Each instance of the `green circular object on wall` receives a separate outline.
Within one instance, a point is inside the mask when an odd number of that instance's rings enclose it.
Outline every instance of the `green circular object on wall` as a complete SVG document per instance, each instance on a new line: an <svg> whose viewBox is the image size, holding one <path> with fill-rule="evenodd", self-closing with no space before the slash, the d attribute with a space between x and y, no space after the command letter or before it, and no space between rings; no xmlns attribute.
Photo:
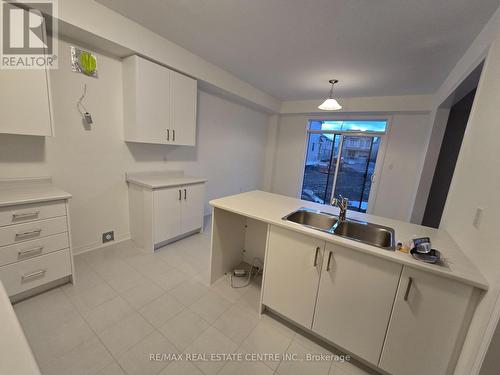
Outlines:
<svg viewBox="0 0 500 375"><path fill-rule="evenodd" d="M82 52L80 55L79 60L80 65L82 69L85 74L90 75L94 73L96 68L96 60L90 53L86 52Z"/></svg>

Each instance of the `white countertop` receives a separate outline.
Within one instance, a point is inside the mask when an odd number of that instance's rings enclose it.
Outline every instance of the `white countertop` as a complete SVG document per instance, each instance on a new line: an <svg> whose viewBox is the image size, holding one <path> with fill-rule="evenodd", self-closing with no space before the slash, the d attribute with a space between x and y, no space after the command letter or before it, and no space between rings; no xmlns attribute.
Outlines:
<svg viewBox="0 0 500 375"><path fill-rule="evenodd" d="M52 185L51 177L44 177L42 178L18 179L4 179L0 180L0 207L21 204L25 204L42 202L65 199L70 199L72 195Z"/></svg>
<svg viewBox="0 0 500 375"><path fill-rule="evenodd" d="M209 202L211 206L302 233L350 248L403 264L407 266L423 270L446 277L457 280L484 290L488 290L488 283L484 277L445 231L376 216L364 214L352 211L347 211L347 218L355 219L390 227L395 230L396 242L410 240L413 236L424 237L430 237L434 248L439 250L445 260L445 265L439 265L429 264L416 260L409 254L398 251L390 251L316 230L282 219L286 215L302 207L309 208L338 215L338 208L314 203L298 199L260 191L253 191L213 200Z"/></svg>
<svg viewBox="0 0 500 375"><path fill-rule="evenodd" d="M158 172L134 172L126 174L126 181L130 183L151 189L188 185L207 182L207 180L203 178L186 175L181 171L168 171Z"/></svg>
<svg viewBox="0 0 500 375"><path fill-rule="evenodd" d="M0 370L0 374L31 375L41 375L39 368L17 318L4 288L0 280Z"/></svg>

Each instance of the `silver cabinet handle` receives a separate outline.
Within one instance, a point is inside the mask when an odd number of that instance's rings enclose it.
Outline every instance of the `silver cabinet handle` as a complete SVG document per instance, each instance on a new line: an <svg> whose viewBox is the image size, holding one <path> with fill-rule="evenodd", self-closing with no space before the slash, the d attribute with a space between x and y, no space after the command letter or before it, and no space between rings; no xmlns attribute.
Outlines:
<svg viewBox="0 0 500 375"><path fill-rule="evenodd" d="M18 252L18 259L22 259L35 256L41 254L44 248L43 246L39 246L34 248L21 251Z"/></svg>
<svg viewBox="0 0 500 375"><path fill-rule="evenodd" d="M407 286L404 297L404 301L408 301L409 294L413 283L413 281L412 277L409 277L408 283Z"/></svg>
<svg viewBox="0 0 500 375"><path fill-rule="evenodd" d="M182 198L182 193L180 189L178 190L179 194L179 200L183 199Z"/></svg>
<svg viewBox="0 0 500 375"><path fill-rule="evenodd" d="M41 234L42 230L43 229L37 229L31 231L20 233L16 233L15 238L18 239L33 236L37 235L37 236Z"/></svg>
<svg viewBox="0 0 500 375"><path fill-rule="evenodd" d="M330 269L330 263L332 258L333 252L331 251L329 251L329 254L327 264L326 271L329 271Z"/></svg>
<svg viewBox="0 0 500 375"><path fill-rule="evenodd" d="M171 140L170 139L170 131L171 130L167 129L167 141Z"/></svg>
<svg viewBox="0 0 500 375"><path fill-rule="evenodd" d="M317 249L316 250L314 260L314 264L313 264L315 268L317 265L317 260L320 248L319 246L315 248Z"/></svg>
<svg viewBox="0 0 500 375"><path fill-rule="evenodd" d="M176 129L172 130L173 136L173 141L175 141L175 130Z"/></svg>
<svg viewBox="0 0 500 375"><path fill-rule="evenodd" d="M187 191L188 190L184 189L184 200L188 199L187 198Z"/></svg>
<svg viewBox="0 0 500 375"><path fill-rule="evenodd" d="M13 220L18 219L28 218L31 217L35 217L39 215L39 211L37 210L35 210L35 211L23 213L14 213L12 214L12 218Z"/></svg>
<svg viewBox="0 0 500 375"><path fill-rule="evenodd" d="M28 281L32 279L45 276L46 272L46 270L42 269L37 271L36 271L26 275L23 275L21 278L22 281Z"/></svg>

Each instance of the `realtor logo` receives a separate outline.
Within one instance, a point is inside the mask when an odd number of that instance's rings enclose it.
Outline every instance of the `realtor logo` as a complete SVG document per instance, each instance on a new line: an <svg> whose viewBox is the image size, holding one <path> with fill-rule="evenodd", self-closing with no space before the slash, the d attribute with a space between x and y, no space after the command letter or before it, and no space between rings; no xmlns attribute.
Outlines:
<svg viewBox="0 0 500 375"><path fill-rule="evenodd" d="M57 34L57 5L56 0L28 0L20 2L16 2L1 0L1 18L2 22L1 33L1 44L0 69L57 69L57 42L54 42L54 38Z"/></svg>

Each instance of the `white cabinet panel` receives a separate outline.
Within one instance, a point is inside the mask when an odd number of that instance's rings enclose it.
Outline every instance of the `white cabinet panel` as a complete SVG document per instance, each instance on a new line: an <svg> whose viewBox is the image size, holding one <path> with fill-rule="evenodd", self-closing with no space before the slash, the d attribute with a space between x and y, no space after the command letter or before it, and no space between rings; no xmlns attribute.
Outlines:
<svg viewBox="0 0 500 375"><path fill-rule="evenodd" d="M325 249L324 258L313 326L313 331L370 362L377 365L379 360L390 315L401 272L401 265L333 244L327 243Z"/></svg>
<svg viewBox="0 0 500 375"><path fill-rule="evenodd" d="M66 216L52 218L20 224L16 224L0 228L0 246L4 246L16 243L23 242L56 234L63 233L68 231L67 220Z"/></svg>
<svg viewBox="0 0 500 375"><path fill-rule="evenodd" d="M305 327L311 328L314 314L314 310L320 275L325 242L317 239L271 225L266 256L264 289L263 294L263 303L270 308Z"/></svg>
<svg viewBox="0 0 500 375"><path fill-rule="evenodd" d="M441 375L453 373L455 349L462 341L460 335L469 313L469 308L473 287L468 285L422 271L404 267L394 306L380 363L380 367L394 375L415 375L428 374Z"/></svg>
<svg viewBox="0 0 500 375"><path fill-rule="evenodd" d="M0 227L3 226L22 223L37 220L66 215L66 207L65 202L57 201L55 202L45 202L12 206L0 207Z"/></svg>
<svg viewBox="0 0 500 375"><path fill-rule="evenodd" d="M153 193L153 207L154 243L157 244L177 236L181 233L181 225L180 220L181 214L182 192L181 187L176 187L172 188L168 188L155 190Z"/></svg>
<svg viewBox="0 0 500 375"><path fill-rule="evenodd" d="M124 124L126 141L134 142L181 145L195 145L196 127L197 81L167 68L138 56L134 55L123 59Z"/></svg>
<svg viewBox="0 0 500 375"><path fill-rule="evenodd" d="M28 259L62 249L69 248L69 243L68 232L58 234L23 242L1 247L0 248L0 266L9 264Z"/></svg>
<svg viewBox="0 0 500 375"><path fill-rule="evenodd" d="M181 210L181 229L183 233L190 232L202 228L204 205L204 184L197 184L182 187L182 198L183 200Z"/></svg>
<svg viewBox="0 0 500 375"><path fill-rule="evenodd" d="M48 81L48 72L45 70L0 70L0 116L0 133L19 134L24 135L53 136L50 103L50 97Z"/></svg>
<svg viewBox="0 0 500 375"><path fill-rule="evenodd" d="M196 139L196 120L197 98L197 81L193 79L173 71L170 72L171 122L170 127L173 129L175 137L173 144L194 146Z"/></svg>
<svg viewBox="0 0 500 375"><path fill-rule="evenodd" d="M205 181L194 182L192 177L181 177L177 175L171 179L176 179L176 183L170 183L163 187L154 187L143 182L133 182L129 179L129 200L131 235L134 242L139 246L147 250L152 251L195 231L201 231L203 224L204 206L205 202L204 193L205 189L204 185ZM187 185L176 184L180 180Z"/></svg>
<svg viewBox="0 0 500 375"><path fill-rule="evenodd" d="M58 251L31 259L0 267L0 278L9 296L12 296L17 294L72 274L71 256L69 248Z"/></svg>
<svg viewBox="0 0 500 375"><path fill-rule="evenodd" d="M125 59L123 63L124 109L125 140L134 142L157 143L170 143L171 134L170 125L170 71L164 67L137 56L132 56Z"/></svg>

